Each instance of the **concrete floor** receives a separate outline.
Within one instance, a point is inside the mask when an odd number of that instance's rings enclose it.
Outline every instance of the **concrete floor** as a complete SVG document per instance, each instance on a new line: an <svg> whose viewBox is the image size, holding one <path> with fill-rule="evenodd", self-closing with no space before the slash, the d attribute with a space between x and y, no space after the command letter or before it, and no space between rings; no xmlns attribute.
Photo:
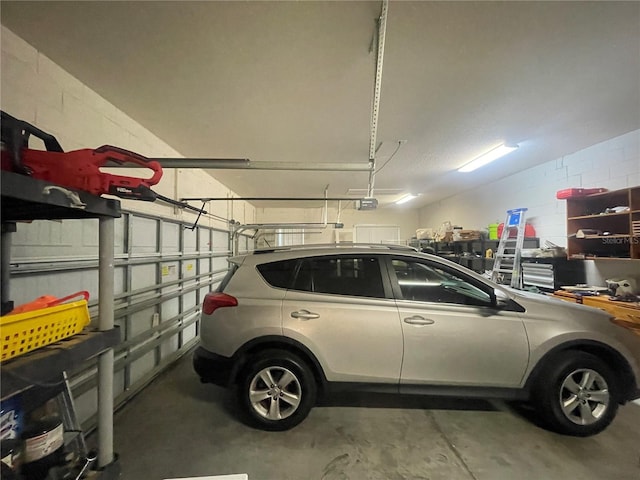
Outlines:
<svg viewBox="0 0 640 480"><path fill-rule="evenodd" d="M232 396L222 388L201 384L191 368L191 355L187 355L115 415L115 450L119 453L123 480L159 480L167 478L247 473L250 480L409 480L446 480L555 479L640 480L640 406L633 404L623 407L614 422L605 432L590 438L576 438L557 435L544 430L528 419L529 411L500 402L464 401L431 398L360 395L342 396L314 409L302 424L288 432L270 433L252 429L239 422L235 416Z"/></svg>

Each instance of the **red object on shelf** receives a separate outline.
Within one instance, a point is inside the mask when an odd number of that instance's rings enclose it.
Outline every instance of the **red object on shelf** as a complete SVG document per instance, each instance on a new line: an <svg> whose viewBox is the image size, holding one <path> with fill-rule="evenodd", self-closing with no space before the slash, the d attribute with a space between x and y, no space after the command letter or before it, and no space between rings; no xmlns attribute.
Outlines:
<svg viewBox="0 0 640 480"><path fill-rule="evenodd" d="M88 192L94 195L110 194L123 198L152 201L156 200L156 195L150 190L150 186L157 184L162 177L163 171L159 162L150 160L136 153L112 146L105 145L97 149L84 149L67 152L44 151L25 148L21 150L22 162L32 177L51 182L63 186ZM139 178L112 174L100 170L115 164L136 168L144 168L150 170L150 178ZM2 151L2 169L12 170L8 152Z"/></svg>
<svg viewBox="0 0 640 480"><path fill-rule="evenodd" d="M60 298L50 295L44 295L30 302L15 307L8 315L12 315L46 308L58 305L77 297L82 296L86 302L89 300L89 292L85 291L80 291L73 294Z"/></svg>
<svg viewBox="0 0 640 480"><path fill-rule="evenodd" d="M570 188L557 191L556 196L557 199L564 199L576 197L581 197L593 194L606 192L609 191L605 188L591 188L587 189L583 188Z"/></svg>
<svg viewBox="0 0 640 480"><path fill-rule="evenodd" d="M536 237L536 233L535 229L532 224L527 223L525 226L525 238L531 238ZM509 234L509 238L515 238L517 235L517 227L511 227ZM501 238L504 227L504 223L500 223L498 227L498 238Z"/></svg>

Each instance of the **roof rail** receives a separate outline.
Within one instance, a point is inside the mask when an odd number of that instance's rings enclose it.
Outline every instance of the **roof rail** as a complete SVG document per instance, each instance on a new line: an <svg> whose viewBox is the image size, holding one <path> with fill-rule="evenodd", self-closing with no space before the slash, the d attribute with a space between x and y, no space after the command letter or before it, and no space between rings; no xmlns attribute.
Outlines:
<svg viewBox="0 0 640 480"><path fill-rule="evenodd" d="M417 249L411 246L395 244L369 243L327 243L323 244L312 244L296 245L276 247L255 250L253 254L261 254L282 251L304 250L330 248L363 248L391 250L406 251L418 251Z"/></svg>

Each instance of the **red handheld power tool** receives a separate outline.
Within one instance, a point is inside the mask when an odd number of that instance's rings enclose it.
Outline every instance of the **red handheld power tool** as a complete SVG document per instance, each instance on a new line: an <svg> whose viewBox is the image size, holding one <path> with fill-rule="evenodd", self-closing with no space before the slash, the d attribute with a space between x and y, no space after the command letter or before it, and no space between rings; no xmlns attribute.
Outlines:
<svg viewBox="0 0 640 480"><path fill-rule="evenodd" d="M136 153L116 147L106 145L95 149L86 149L64 152L55 137L26 122L20 121L2 111L2 152L1 169L29 175L36 178L74 189L86 191L94 195L110 194L123 198L151 201L157 200L158 195L149 188L157 184L162 178L162 168L159 162L150 160ZM144 168L152 171L150 178L141 178L111 174L100 170L110 166L130 166L134 168ZM46 150L36 150L28 148L29 135L33 135L44 142Z"/></svg>
<svg viewBox="0 0 640 480"><path fill-rule="evenodd" d="M72 188L86 191L95 195L110 194L123 198L152 201L156 200L156 195L150 190L150 186L155 185L159 182L163 174L161 165L138 154L116 147L105 145L94 150L90 149L84 149L61 153L57 152L22 149L22 161L25 167L29 169L33 177ZM116 164L125 165L137 168L148 168L154 173L150 178L139 178L112 174L101 171L100 168Z"/></svg>

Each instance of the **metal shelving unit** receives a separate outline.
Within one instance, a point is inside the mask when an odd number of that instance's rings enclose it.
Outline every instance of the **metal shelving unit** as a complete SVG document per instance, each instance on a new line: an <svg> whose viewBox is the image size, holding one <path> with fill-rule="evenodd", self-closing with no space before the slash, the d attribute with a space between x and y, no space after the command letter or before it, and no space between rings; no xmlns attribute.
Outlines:
<svg viewBox="0 0 640 480"><path fill-rule="evenodd" d="M464 240L448 242L437 242L429 240L418 240L411 244L423 252L427 247L432 250L434 254L448 259L464 266L479 273L492 269L494 259L485 257L486 250L491 249L494 253L497 251L499 240L478 239L474 240ZM524 248L539 248L539 238L529 237L524 240Z"/></svg>
<svg viewBox="0 0 640 480"><path fill-rule="evenodd" d="M0 367L2 378L2 399L7 398L19 392L30 402L37 402L56 395L60 390L54 386L60 383L65 371L92 357L98 356L98 469L102 471L104 479L117 475L118 468L113 449L113 395L114 347L120 340L120 332L114 325L113 295L114 291L114 219L121 216L119 200L97 197L86 192L74 190L19 174L3 171L1 177L1 220L2 224L0 265L2 281L1 295L2 315L12 309L10 282L11 236L16 230L16 222L38 220L82 219L97 219L99 223L99 318L97 330L80 334L5 362Z"/></svg>

